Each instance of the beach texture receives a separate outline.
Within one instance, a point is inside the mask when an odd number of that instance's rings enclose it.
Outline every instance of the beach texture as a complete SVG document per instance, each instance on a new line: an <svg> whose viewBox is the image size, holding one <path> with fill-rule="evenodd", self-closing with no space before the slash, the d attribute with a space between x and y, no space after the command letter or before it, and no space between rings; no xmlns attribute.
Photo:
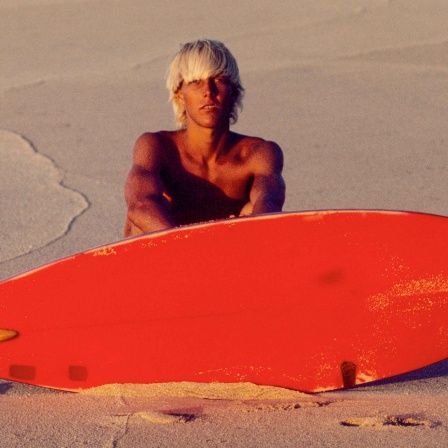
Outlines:
<svg viewBox="0 0 448 448"><path fill-rule="evenodd" d="M285 152L286 210L359 209L409 210L448 216L448 27L448 3L444 0L397 0L231 1L69 0L0 0L0 280L83 250L121 239L126 211L123 195L124 180L130 167L133 142L142 132L174 128L174 118L164 85L168 63L181 44L201 36L223 40L238 60L246 96L235 131L276 141ZM0 383L0 445L6 447L153 447L385 446L446 446L448 438L448 361L377 384L339 392L311 395L281 390L267 390L251 384L233 385L172 384L160 386L111 386L81 394L64 393L4 381Z"/></svg>

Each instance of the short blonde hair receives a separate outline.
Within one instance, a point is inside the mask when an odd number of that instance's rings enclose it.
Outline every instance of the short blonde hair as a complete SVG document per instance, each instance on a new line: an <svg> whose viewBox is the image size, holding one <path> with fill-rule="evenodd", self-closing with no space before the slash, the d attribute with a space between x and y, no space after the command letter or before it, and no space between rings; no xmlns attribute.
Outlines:
<svg viewBox="0 0 448 448"><path fill-rule="evenodd" d="M176 124L178 128L186 128L186 116L185 109L178 99L177 94L183 82L191 82L192 80L203 79L216 76L224 76L228 79L232 87L234 101L230 115L230 123L235 124L238 118L238 109L242 109L242 99L244 95L244 89L241 83L239 75L239 71L236 60L224 44L216 40L204 39L200 39L189 43L184 44L174 58L169 68L166 85L169 92L169 98L172 102L174 111Z"/></svg>

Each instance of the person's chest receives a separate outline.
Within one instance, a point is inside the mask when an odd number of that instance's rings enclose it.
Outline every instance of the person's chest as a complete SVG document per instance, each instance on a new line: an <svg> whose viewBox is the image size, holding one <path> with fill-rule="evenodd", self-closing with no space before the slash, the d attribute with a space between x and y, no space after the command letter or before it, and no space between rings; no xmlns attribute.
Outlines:
<svg viewBox="0 0 448 448"><path fill-rule="evenodd" d="M215 200L229 198L229 199L248 200L248 195L251 187L252 177L248 169L241 164L232 162L221 163L207 166L192 163L182 160L180 160L175 163L170 164L163 174L163 179L165 187L169 196L173 198L182 198L182 200Z"/></svg>

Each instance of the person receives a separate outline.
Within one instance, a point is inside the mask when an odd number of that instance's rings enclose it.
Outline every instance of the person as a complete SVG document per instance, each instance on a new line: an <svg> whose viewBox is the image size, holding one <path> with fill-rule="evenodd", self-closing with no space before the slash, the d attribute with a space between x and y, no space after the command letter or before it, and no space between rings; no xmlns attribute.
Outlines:
<svg viewBox="0 0 448 448"><path fill-rule="evenodd" d="M174 110L178 129L174 131L147 132L140 136L135 143L133 155L133 164L126 181L125 196L128 209L124 236L133 236L182 225L240 216L281 211L285 198L285 184L282 177L283 159L282 150L276 143L230 131L230 125L236 122L244 93L236 61L224 44L215 40L201 39L184 45L171 63L167 80L167 85Z"/></svg>

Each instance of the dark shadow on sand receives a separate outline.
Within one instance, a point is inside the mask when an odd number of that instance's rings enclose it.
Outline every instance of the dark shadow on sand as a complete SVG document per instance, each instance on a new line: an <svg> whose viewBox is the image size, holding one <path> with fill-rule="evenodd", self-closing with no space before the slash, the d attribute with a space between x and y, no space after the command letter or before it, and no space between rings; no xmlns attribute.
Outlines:
<svg viewBox="0 0 448 448"><path fill-rule="evenodd" d="M448 377L448 357L445 360L435 363L423 368L403 374L381 380L371 382L364 385L359 385L349 389L360 389L365 390L371 387L386 385L392 384L403 383L410 381L422 380L436 378Z"/></svg>
<svg viewBox="0 0 448 448"><path fill-rule="evenodd" d="M5 382L4 383L2 379L0 383L0 395L8 394L6 393L13 387L11 383L9 382Z"/></svg>

